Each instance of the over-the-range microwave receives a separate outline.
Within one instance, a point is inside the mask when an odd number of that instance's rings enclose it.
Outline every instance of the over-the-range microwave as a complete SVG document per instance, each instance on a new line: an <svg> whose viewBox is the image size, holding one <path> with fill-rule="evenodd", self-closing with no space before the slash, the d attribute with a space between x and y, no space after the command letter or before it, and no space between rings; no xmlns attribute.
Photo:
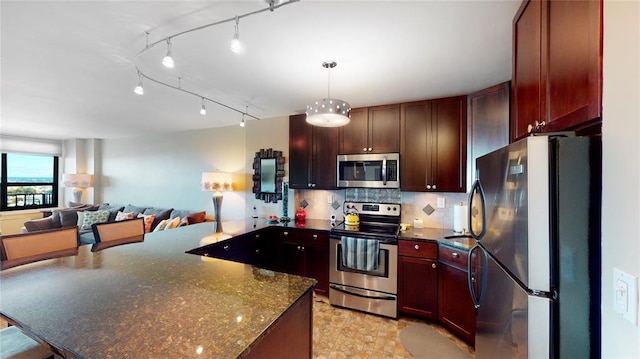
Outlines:
<svg viewBox="0 0 640 359"><path fill-rule="evenodd" d="M380 188L400 188L399 159L399 153L387 153L385 154L363 154L341 155L337 155L337 187L343 187Z"/></svg>

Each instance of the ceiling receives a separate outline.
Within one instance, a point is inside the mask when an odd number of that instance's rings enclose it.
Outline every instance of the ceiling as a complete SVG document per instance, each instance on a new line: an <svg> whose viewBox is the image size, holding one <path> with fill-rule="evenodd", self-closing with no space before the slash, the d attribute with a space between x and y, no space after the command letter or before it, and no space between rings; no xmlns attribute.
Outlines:
<svg viewBox="0 0 640 359"><path fill-rule="evenodd" d="M206 101L207 115L199 115L202 98L144 80L145 95L139 96L132 92L138 81L136 66L147 76L215 100L264 120L303 112L308 102L326 97L329 89L333 98L346 100L354 107L394 103L471 93L511 78L511 23L521 1L334 1L304 0L240 19L239 33L246 50L240 54L231 53L229 45L235 29L232 21L175 37L171 41L175 68L167 69L160 64L167 50L164 38L183 31L267 7L263 0L227 1L4 1L0 1L1 65L1 104L0 132L5 135L50 139L90 138L116 138L235 125L241 121L242 114ZM320 65L326 60L335 60L339 65L330 71L330 87L328 71ZM145 32L149 32L149 43L161 42L137 56L146 46ZM255 120L246 116L248 127Z"/></svg>

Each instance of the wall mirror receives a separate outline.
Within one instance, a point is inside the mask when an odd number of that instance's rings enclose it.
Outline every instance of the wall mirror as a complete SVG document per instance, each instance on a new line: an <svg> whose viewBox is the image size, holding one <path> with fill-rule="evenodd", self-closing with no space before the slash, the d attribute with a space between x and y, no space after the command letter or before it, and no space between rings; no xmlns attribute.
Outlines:
<svg viewBox="0 0 640 359"><path fill-rule="evenodd" d="M256 199L260 199L266 202L277 203L282 197L282 184L284 176L284 158L281 151L275 151L270 148L261 150L255 153L253 164L253 191Z"/></svg>

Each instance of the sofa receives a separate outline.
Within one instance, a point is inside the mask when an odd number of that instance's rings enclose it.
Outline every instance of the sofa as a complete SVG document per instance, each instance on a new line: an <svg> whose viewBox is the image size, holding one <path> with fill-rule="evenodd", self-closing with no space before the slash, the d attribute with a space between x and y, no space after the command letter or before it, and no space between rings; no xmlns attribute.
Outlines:
<svg viewBox="0 0 640 359"><path fill-rule="evenodd" d="M112 222L140 217L144 219L145 232L160 231L202 222L206 221L206 211L176 210L172 208L161 208L138 206L129 204L125 206L105 203L98 205L92 205L84 204L62 209L53 210L51 215L45 218L30 220L24 223L24 232L32 232L74 226L78 226L80 245L96 243L91 226L96 223Z"/></svg>

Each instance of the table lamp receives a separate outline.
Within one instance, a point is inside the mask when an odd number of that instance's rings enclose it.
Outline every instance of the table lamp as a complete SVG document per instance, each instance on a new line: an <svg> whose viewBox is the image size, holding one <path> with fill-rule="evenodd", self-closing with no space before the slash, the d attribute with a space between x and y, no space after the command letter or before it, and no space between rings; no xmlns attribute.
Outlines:
<svg viewBox="0 0 640 359"><path fill-rule="evenodd" d="M85 188L89 188L94 186L94 176L90 174L63 174L63 185L68 188L74 188L73 193L75 203L81 203L82 197L83 192Z"/></svg>
<svg viewBox="0 0 640 359"><path fill-rule="evenodd" d="M215 233L222 233L221 208L223 197L222 191L232 191L232 176L230 173L214 172L203 172L202 175L201 186L201 190L204 191L214 192L212 198L213 202L215 225Z"/></svg>

